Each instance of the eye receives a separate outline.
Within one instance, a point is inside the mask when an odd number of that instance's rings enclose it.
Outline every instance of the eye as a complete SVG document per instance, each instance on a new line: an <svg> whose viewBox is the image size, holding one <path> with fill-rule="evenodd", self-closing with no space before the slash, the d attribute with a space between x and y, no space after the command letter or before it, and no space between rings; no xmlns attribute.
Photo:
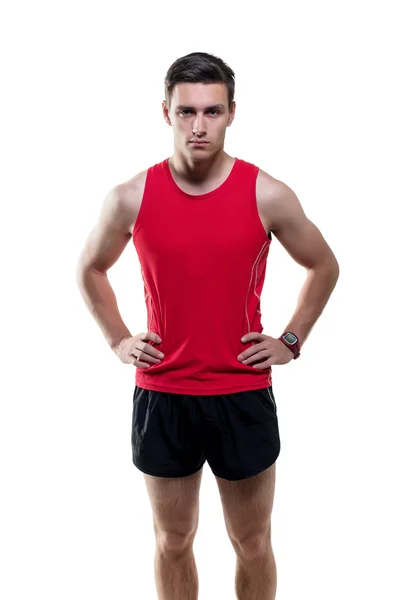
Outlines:
<svg viewBox="0 0 400 600"><path fill-rule="evenodd" d="M192 113L193 111L190 109L184 109L180 111L179 112L178 114L188 113ZM216 109L213 109L207 112L212 113L219 114L220 112L220 111Z"/></svg>

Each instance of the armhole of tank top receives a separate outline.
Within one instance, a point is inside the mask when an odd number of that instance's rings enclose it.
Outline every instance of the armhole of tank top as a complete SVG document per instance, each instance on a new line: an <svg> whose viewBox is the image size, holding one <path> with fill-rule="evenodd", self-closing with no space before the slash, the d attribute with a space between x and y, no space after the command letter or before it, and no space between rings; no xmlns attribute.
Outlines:
<svg viewBox="0 0 400 600"><path fill-rule="evenodd" d="M139 209L133 226L131 230L132 239L135 239L134 238L136 234L137 228L140 223L143 212L143 209L146 195L146 191L148 188L149 172L151 168L151 167L147 169L145 178L144 183L142 197L140 203Z"/></svg>
<svg viewBox="0 0 400 600"><path fill-rule="evenodd" d="M271 231L266 232L263 224L260 217L258 209L257 200L256 189L257 179L259 171L259 167L253 164L254 168L254 177L250 177L250 198L253 211L255 215L256 219L260 226L264 234L271 243L272 240Z"/></svg>

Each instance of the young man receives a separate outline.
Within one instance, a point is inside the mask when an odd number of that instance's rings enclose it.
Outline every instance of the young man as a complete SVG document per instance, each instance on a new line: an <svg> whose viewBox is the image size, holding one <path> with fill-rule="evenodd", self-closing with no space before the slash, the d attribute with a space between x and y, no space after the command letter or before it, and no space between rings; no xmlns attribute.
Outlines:
<svg viewBox="0 0 400 600"><path fill-rule="evenodd" d="M235 114L234 73L220 58L204 53L193 53L177 60L169 69L165 81L164 119L174 132L174 154L112 189L105 199L98 223L90 234L79 260L77 278L84 300L120 361L137 366L132 418L132 459L144 476L153 511L156 542L155 577L158 596L164 600L195 600L198 596L198 577L192 548L199 518L199 493L203 462L208 461L218 483L227 531L237 555L236 592L239 600L274 600L277 586L276 567L271 544L271 514L274 496L276 460L280 451L277 409L272 388L271 365L288 363L299 357L300 350L335 287L339 272L337 260L317 227L306 216L295 193L288 186L249 162L228 155L224 150L225 129L232 124ZM308 270L295 312L278 339L262 333L260 302L272 233L296 261ZM132 238L140 261L148 316L148 331L132 335L122 320L106 273Z"/></svg>

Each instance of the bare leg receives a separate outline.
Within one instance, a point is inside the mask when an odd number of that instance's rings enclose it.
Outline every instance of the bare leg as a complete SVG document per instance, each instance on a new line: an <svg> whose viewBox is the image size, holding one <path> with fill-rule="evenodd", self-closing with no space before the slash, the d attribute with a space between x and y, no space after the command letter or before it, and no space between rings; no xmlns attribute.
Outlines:
<svg viewBox="0 0 400 600"><path fill-rule="evenodd" d="M265 547L253 556L242 553L237 553L235 588L238 600L275 600L277 587L277 572L275 559L269 539Z"/></svg>
<svg viewBox="0 0 400 600"><path fill-rule="evenodd" d="M179 478L164 478L145 475L146 484L153 510L153 518L156 546L154 561L156 587L159 600L198 600L198 575L193 552L193 544L198 526L199 518L199 493L202 474L202 469L191 476Z"/></svg>
<svg viewBox="0 0 400 600"><path fill-rule="evenodd" d="M271 517L275 486L276 463L257 475L243 480L233 481L226 480L216 477L222 501L225 521L228 533L237 556L235 587L238 600L274 600L276 596L277 584L277 572L275 560L271 544Z"/></svg>
<svg viewBox="0 0 400 600"><path fill-rule="evenodd" d="M155 555L155 571L156 587L159 600L197 600L199 587L198 580L198 575L192 548L184 550L183 552L174 552L164 551L157 547Z"/></svg>

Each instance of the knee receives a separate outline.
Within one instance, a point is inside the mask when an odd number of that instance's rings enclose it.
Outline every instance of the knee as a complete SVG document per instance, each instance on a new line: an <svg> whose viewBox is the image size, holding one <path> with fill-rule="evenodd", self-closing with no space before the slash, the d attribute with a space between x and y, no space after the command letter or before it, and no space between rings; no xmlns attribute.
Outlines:
<svg viewBox="0 0 400 600"><path fill-rule="evenodd" d="M187 532L186 533L173 531L159 531L156 536L156 542L157 548L161 553L171 555L176 554L180 554L186 551L192 550L195 535L195 531Z"/></svg>
<svg viewBox="0 0 400 600"><path fill-rule="evenodd" d="M265 557L269 554L271 547L271 542L270 529L249 534L248 536L239 541L236 541L233 545L238 556L248 560L253 560Z"/></svg>

